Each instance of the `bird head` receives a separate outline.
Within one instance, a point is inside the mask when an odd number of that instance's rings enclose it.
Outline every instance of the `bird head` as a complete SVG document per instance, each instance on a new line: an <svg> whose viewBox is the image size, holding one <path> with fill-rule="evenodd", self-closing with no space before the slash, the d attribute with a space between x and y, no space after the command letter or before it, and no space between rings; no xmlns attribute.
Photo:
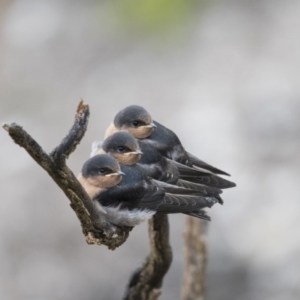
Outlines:
<svg viewBox="0 0 300 300"><path fill-rule="evenodd" d="M103 151L111 155L117 159L119 163L126 165L132 165L136 163L140 160L142 153L139 146L138 141L129 133L125 131L121 131L115 133L104 140L102 147Z"/></svg>
<svg viewBox="0 0 300 300"><path fill-rule="evenodd" d="M136 105L132 105L127 107L122 110L116 115L114 119L114 123L115 127L119 130L123 130L127 131L132 134L135 138L140 139L148 138L156 127L151 116L143 107Z"/></svg>
<svg viewBox="0 0 300 300"><path fill-rule="evenodd" d="M107 154L98 154L89 159L84 163L81 174L83 179L90 185L100 188L109 188L115 186L122 180L122 176L125 175L121 170L118 161L113 157Z"/></svg>

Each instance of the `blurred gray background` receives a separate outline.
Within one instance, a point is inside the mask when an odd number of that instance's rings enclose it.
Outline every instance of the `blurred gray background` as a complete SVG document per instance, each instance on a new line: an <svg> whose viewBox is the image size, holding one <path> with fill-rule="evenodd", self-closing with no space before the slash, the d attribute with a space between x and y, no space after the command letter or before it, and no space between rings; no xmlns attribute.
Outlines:
<svg viewBox="0 0 300 300"><path fill-rule="evenodd" d="M129 104L143 105L154 118L176 132L187 149L200 158L230 173L238 188L224 192L225 206L214 206L210 213L213 220L209 225L208 300L300 299L300 183L300 0L217 0L213 1L179 0L116 0L112 1L0 0L0 122L18 122L48 151L52 151L71 127L78 102L82 98L90 104L91 114L88 131L82 142L67 163L76 175L89 155L91 141L102 139L105 129L117 112ZM146 224L136 227L125 244L113 252L102 246L87 246L78 221L69 205L68 200L42 169L1 130L0 251L0 299L13 300L88 299L114 300L121 298L130 273L142 262L149 250ZM182 276L184 216L170 216L171 228L171 241L174 251L174 262L165 279L161 300L179 299Z"/></svg>

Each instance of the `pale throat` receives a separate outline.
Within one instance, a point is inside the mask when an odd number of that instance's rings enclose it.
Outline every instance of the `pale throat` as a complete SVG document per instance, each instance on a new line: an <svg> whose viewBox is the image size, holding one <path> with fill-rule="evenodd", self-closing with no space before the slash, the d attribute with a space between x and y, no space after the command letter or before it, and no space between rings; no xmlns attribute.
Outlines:
<svg viewBox="0 0 300 300"><path fill-rule="evenodd" d="M90 177L86 178L80 173L77 178L91 199L93 199L99 194L104 191L108 188L116 186L122 179L122 175L112 175L100 176Z"/></svg>
<svg viewBox="0 0 300 300"><path fill-rule="evenodd" d="M126 130L130 133L136 138L139 139L143 139L149 137L152 133L154 129L152 126L147 125L145 126L141 126L136 128L128 127L123 129Z"/></svg>
<svg viewBox="0 0 300 300"><path fill-rule="evenodd" d="M118 161L120 163L124 165L131 165L135 164L140 160L141 156L140 154L132 153L133 152L130 152L126 153L122 153L124 154L116 153L108 153L115 157Z"/></svg>

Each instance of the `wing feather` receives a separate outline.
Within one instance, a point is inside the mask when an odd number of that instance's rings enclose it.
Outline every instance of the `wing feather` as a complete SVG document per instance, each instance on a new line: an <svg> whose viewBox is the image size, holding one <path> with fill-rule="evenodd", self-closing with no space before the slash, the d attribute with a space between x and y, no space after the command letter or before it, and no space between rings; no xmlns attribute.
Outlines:
<svg viewBox="0 0 300 300"><path fill-rule="evenodd" d="M223 171L208 164L198 158L189 152L187 150L186 152L192 164L196 166L210 171L216 174L231 176L229 174L224 171Z"/></svg>

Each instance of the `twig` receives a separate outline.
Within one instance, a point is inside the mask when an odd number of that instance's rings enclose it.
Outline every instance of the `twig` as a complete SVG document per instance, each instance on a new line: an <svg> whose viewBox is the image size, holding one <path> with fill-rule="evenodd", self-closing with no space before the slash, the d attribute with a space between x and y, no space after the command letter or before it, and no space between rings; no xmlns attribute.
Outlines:
<svg viewBox="0 0 300 300"><path fill-rule="evenodd" d="M157 300L161 292L161 290L163 279L171 264L172 260L172 251L169 242L169 228L168 217L165 215L155 215L149 222L150 253L141 267L134 272L130 280L123 300Z"/></svg>
<svg viewBox="0 0 300 300"><path fill-rule="evenodd" d="M185 255L184 278L182 288L181 300L205 300L206 285L206 279L205 275L206 273L207 253L206 230L207 224L202 220L191 217L187 217L186 220L185 245Z"/></svg>
<svg viewBox="0 0 300 300"><path fill-rule="evenodd" d="M74 124L68 134L58 146L48 155L41 147L22 127L15 123L9 124L4 124L3 127L9 134L16 144L24 148L35 161L44 169L45 169L52 178L63 191L71 202L71 206L81 223L83 233L86 237L87 244L103 244L113 250L123 244L126 240L132 227L123 227L121 228L107 222L102 221L97 217L97 213L91 200L70 169L66 165L66 160L80 142L87 128L89 115L89 105L81 101L78 107Z"/></svg>

